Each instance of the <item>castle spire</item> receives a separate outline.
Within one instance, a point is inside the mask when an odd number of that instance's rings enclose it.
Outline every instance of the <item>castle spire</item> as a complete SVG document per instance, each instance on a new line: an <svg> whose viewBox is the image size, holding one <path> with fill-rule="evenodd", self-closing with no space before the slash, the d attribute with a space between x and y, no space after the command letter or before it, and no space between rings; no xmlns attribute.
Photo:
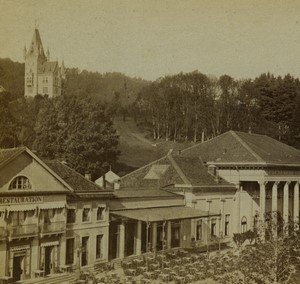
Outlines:
<svg viewBox="0 0 300 284"><path fill-rule="evenodd" d="M36 28L35 28L31 43L31 45L29 51L32 54L41 55L45 57L45 56L41 39L39 32L40 31Z"/></svg>

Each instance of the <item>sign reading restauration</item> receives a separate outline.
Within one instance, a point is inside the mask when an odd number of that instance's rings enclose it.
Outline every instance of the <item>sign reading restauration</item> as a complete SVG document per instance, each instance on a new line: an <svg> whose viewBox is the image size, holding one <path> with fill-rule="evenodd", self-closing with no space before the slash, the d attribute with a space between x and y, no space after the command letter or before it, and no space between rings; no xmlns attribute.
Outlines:
<svg viewBox="0 0 300 284"><path fill-rule="evenodd" d="M37 203L43 203L43 197L41 196L24 196L22 197L0 197L0 205L9 204L20 204Z"/></svg>

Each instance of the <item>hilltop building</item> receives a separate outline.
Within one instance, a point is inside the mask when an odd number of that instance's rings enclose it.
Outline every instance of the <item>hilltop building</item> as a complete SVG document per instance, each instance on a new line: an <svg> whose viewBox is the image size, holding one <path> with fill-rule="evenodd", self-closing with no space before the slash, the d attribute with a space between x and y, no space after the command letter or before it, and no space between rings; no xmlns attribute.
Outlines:
<svg viewBox="0 0 300 284"><path fill-rule="evenodd" d="M49 48L45 54L38 28L35 28L30 46L29 45L28 51L25 46L23 52L25 63L25 80L24 84L25 96L32 97L36 96L38 94L43 95L47 95L51 97L57 96L63 94L64 86L64 82L66 78L66 71L63 61L60 67L57 61L50 61L50 55Z"/></svg>

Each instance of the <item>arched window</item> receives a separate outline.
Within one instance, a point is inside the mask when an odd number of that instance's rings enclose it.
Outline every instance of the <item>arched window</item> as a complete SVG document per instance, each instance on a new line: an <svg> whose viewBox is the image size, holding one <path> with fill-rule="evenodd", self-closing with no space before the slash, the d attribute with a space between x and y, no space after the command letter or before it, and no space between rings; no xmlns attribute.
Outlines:
<svg viewBox="0 0 300 284"><path fill-rule="evenodd" d="M241 232L243 233L247 231L247 219L244 215L241 220Z"/></svg>
<svg viewBox="0 0 300 284"><path fill-rule="evenodd" d="M24 176L18 176L12 181L9 187L10 190L30 190L32 187L28 178Z"/></svg>

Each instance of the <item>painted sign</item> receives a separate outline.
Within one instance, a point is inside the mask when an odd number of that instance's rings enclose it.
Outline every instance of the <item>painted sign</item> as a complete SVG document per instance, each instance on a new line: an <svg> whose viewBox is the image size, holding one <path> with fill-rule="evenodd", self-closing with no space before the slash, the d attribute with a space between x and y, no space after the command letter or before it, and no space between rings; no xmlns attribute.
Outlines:
<svg viewBox="0 0 300 284"><path fill-rule="evenodd" d="M36 203L43 203L43 197L41 196L23 196L21 197L0 197L0 205L21 204Z"/></svg>

